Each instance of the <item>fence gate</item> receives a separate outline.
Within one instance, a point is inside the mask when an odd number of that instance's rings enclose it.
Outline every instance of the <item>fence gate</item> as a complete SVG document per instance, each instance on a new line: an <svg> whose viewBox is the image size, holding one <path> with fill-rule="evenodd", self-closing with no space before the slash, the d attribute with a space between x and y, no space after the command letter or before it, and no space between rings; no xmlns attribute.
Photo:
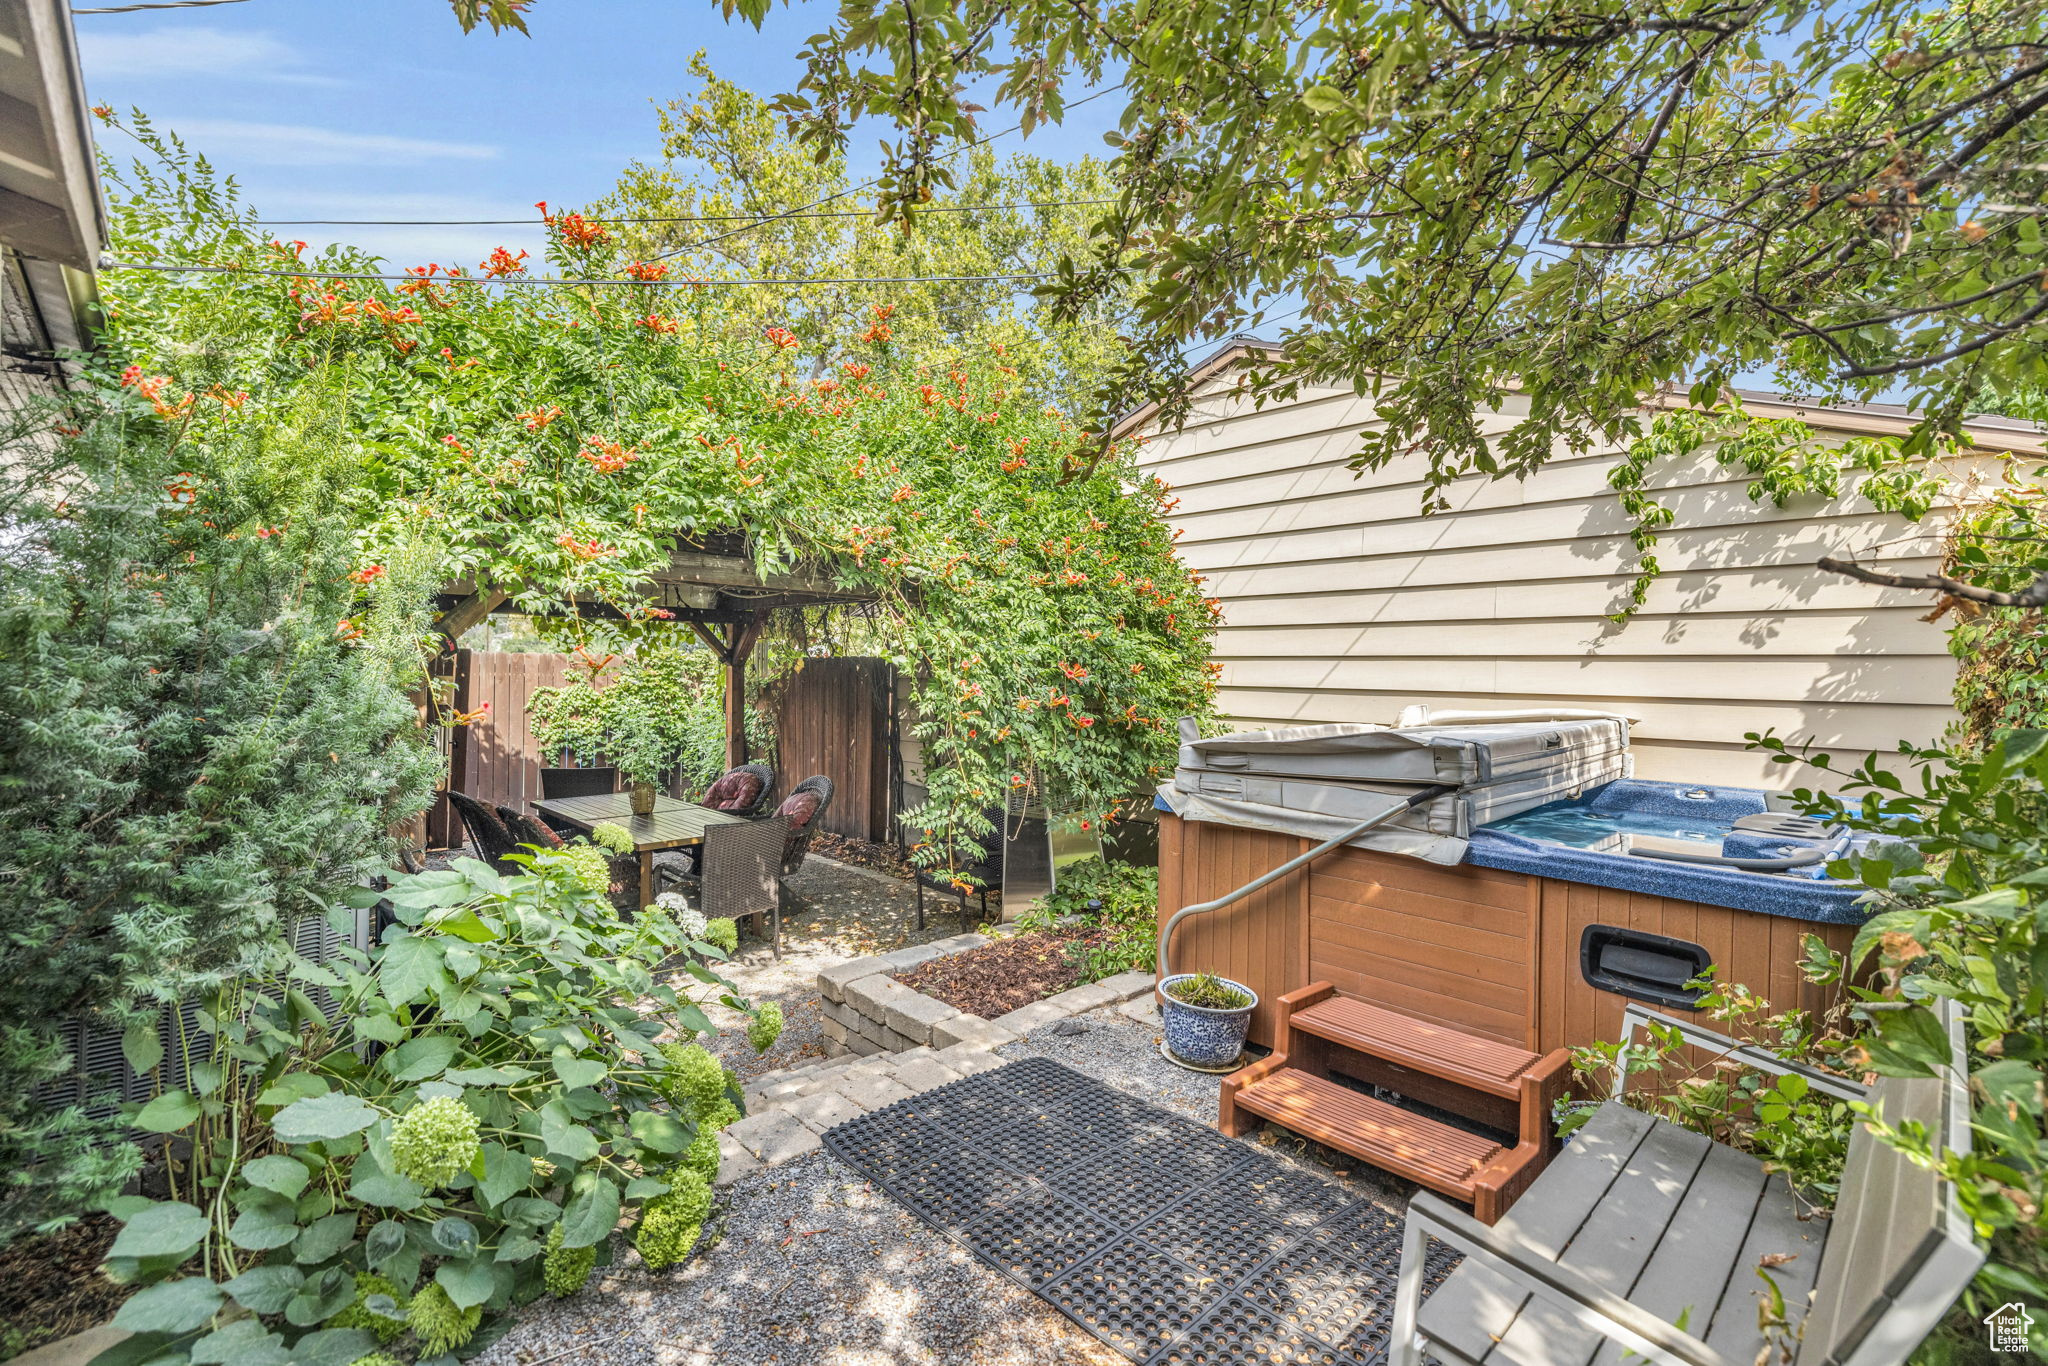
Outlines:
<svg viewBox="0 0 2048 1366"><path fill-rule="evenodd" d="M896 753L892 723L895 674L892 666L879 658L807 659L781 693L774 721L779 791L784 794L806 777L822 774L835 782L834 801L821 828L827 832L875 842L891 841Z"/></svg>
<svg viewBox="0 0 2048 1366"><path fill-rule="evenodd" d="M454 678L454 711L470 713L489 703L489 711L468 725L453 728L450 746L450 787L490 804L525 810L528 802L541 796L539 773L546 762L531 734L525 705L535 688L560 686L567 678L568 656L550 653L484 652L461 650L437 663L435 673ZM460 824L445 796L438 796L429 816L429 847L447 848L463 842Z"/></svg>

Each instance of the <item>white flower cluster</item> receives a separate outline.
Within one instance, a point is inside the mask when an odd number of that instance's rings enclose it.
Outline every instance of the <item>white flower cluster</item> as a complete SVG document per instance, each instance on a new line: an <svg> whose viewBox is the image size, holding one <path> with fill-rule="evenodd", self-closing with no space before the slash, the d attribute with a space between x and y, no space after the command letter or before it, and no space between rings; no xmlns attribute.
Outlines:
<svg viewBox="0 0 2048 1366"><path fill-rule="evenodd" d="M695 940L702 940L708 927L708 920L702 912L691 908L684 894L674 892L663 892L656 897L656 906L669 914L685 937Z"/></svg>

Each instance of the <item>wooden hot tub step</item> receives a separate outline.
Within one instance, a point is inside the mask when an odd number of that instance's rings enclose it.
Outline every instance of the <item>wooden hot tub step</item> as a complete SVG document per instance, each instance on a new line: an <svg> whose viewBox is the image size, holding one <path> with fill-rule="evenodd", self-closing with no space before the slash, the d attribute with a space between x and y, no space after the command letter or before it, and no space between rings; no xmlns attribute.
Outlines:
<svg viewBox="0 0 2048 1366"><path fill-rule="evenodd" d="M1459 1199L1474 1200L1474 1177L1504 1151L1501 1143L1385 1103L1337 1083L1283 1066L1240 1088L1234 1096L1235 1107L1264 1116L1298 1134Z"/></svg>
<svg viewBox="0 0 2048 1366"><path fill-rule="evenodd" d="M1329 1040L1339 1046L1445 1080L1474 1091L1511 1100L1519 1099L1522 1076L1544 1059L1536 1053L1440 1026L1359 1000L1332 995L1290 1014L1289 1023L1293 1031Z"/></svg>

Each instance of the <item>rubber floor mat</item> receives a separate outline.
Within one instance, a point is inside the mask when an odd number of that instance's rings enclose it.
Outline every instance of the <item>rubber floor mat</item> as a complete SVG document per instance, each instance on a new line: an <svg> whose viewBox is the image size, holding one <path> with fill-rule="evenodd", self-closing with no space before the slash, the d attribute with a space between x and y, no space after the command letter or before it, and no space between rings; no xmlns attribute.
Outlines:
<svg viewBox="0 0 2048 1366"><path fill-rule="evenodd" d="M1402 1237L1401 1221L1382 1207L1177 1113L1154 1107L1048 1059L1032 1058L936 1088L839 1125L824 1134L825 1147L924 1220L1121 1352L1146 1366L1378 1366L1386 1360ZM1439 1247L1427 1265L1425 1285L1434 1290L1458 1258Z"/></svg>

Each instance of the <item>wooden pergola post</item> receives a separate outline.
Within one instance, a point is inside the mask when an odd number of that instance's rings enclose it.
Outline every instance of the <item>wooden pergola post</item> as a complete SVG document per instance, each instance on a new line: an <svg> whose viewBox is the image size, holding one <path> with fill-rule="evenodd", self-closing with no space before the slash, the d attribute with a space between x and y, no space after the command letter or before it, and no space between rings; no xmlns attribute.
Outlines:
<svg viewBox="0 0 2048 1366"><path fill-rule="evenodd" d="M720 634L717 626L694 620L688 623L725 668L726 768L731 769L749 762L745 723L746 704L745 695L746 660L765 622L765 613L756 612L724 624L724 635Z"/></svg>

